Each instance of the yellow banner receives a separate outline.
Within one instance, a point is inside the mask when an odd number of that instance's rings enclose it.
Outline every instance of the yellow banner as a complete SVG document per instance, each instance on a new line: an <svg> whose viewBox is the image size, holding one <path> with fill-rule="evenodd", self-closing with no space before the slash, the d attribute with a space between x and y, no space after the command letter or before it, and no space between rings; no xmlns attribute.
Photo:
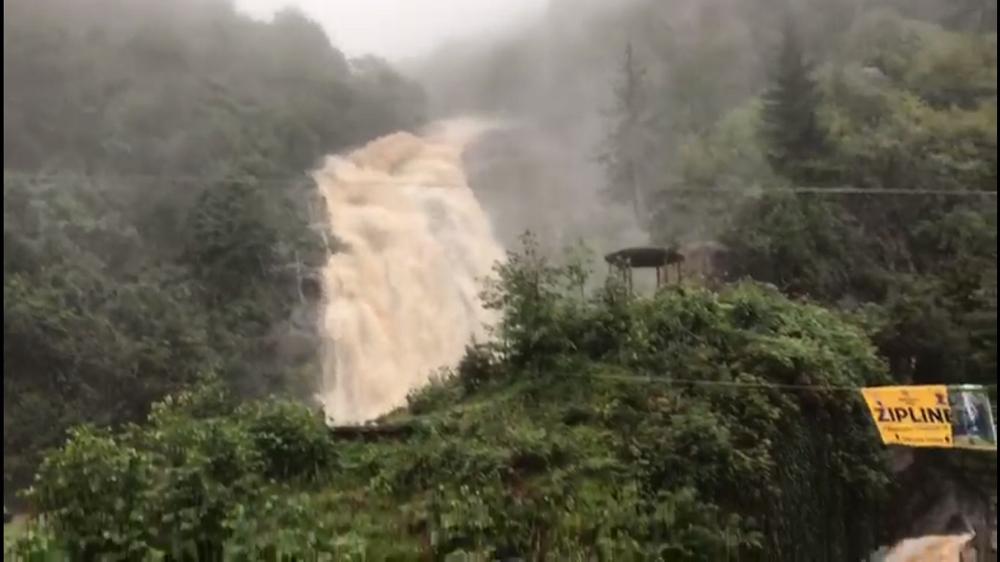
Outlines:
<svg viewBox="0 0 1000 562"><path fill-rule="evenodd" d="M863 388L862 393L884 444L916 447L965 448L996 451L997 438L989 399L983 387L932 385L928 386L902 386Z"/></svg>
<svg viewBox="0 0 1000 562"><path fill-rule="evenodd" d="M882 439L885 444L903 445L914 447L953 447L951 409L948 400L948 389L945 385L936 386L907 386L863 388L862 392Z"/></svg>

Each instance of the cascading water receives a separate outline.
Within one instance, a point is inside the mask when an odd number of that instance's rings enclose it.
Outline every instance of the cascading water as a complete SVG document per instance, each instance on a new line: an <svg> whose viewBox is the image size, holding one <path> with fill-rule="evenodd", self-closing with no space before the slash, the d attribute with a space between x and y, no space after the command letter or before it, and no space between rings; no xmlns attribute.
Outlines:
<svg viewBox="0 0 1000 562"><path fill-rule="evenodd" d="M479 121L459 120L437 124L425 137L400 132L377 140L348 155L329 158L313 176L325 200L331 232L340 244L323 269L325 303L320 329L324 336L323 381L320 397L333 424L347 424L368 421L404 403L408 392L425 384L434 370L457 363L471 339L481 339L492 315L479 303L480 282L505 255L494 237L488 219L467 184L461 157L464 148L487 126Z"/></svg>
<svg viewBox="0 0 1000 562"><path fill-rule="evenodd" d="M905 540L892 549L885 558L884 562L961 562L961 553L974 535L970 534L954 535L929 536Z"/></svg>

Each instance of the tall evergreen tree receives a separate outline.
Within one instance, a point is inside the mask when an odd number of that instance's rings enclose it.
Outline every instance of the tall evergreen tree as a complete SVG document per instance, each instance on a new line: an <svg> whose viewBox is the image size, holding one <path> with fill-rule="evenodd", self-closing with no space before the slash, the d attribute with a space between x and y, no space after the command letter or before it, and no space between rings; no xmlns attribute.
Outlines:
<svg viewBox="0 0 1000 562"><path fill-rule="evenodd" d="M762 130L769 162L777 173L796 183L813 184L829 181L832 175L828 169L824 169L822 161L827 148L826 136L818 121L817 110L820 101L819 92L811 76L812 68L803 55L803 50L792 21L787 20L782 43L771 79L771 83L763 96Z"/></svg>
<svg viewBox="0 0 1000 562"><path fill-rule="evenodd" d="M639 168L643 151L643 129L646 124L646 106L644 98L645 72L637 62L632 43L626 45L615 93L614 121L602 159L607 171L609 184L605 191L611 200L632 205L637 222L643 223L644 194Z"/></svg>

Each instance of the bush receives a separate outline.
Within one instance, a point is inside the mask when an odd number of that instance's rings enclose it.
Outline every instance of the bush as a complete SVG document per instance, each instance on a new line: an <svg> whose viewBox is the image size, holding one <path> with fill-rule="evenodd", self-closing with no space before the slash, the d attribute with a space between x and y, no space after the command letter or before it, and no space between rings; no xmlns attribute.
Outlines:
<svg viewBox="0 0 1000 562"><path fill-rule="evenodd" d="M36 477L36 483L29 495L46 514L48 520L74 559L88 560L101 553L116 552L126 553L140 551L147 547L150 539L145 512L154 477L153 458L149 452L137 450L106 432L84 426L71 431L67 445L44 460Z"/></svg>
<svg viewBox="0 0 1000 562"><path fill-rule="evenodd" d="M422 415L448 406L461 397L461 387L455 384L452 373L448 370L444 369L432 375L423 387L413 390L407 395L407 406L410 412L416 415Z"/></svg>
<svg viewBox="0 0 1000 562"><path fill-rule="evenodd" d="M285 480L301 477L313 478L330 469L335 459L335 452L329 432L321 414L312 412L297 403L280 400L274 400L249 404L240 410L240 415L244 420L250 437L263 460L265 477Z"/></svg>
<svg viewBox="0 0 1000 562"><path fill-rule="evenodd" d="M332 467L334 448L322 419L301 405L279 400L250 403L233 412L231 400L214 384L171 397L155 405L145 427L132 427L119 436L85 427L73 431L67 443L45 459L29 496L74 559L90 560L99 555L114 554L137 560L159 552L197 560L219 560L239 521L245 521L247 513L268 513L275 499L268 491L272 479L310 478Z"/></svg>
<svg viewBox="0 0 1000 562"><path fill-rule="evenodd" d="M492 346L484 345L476 345L467 347L466 353L460 362L457 371L459 380L463 389L467 393L473 392L491 381L499 379L503 372Z"/></svg>

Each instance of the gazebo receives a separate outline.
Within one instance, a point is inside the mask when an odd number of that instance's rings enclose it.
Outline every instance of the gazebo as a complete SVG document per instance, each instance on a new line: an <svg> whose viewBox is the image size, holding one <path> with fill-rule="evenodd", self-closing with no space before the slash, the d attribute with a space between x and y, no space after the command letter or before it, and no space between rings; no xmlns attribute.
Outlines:
<svg viewBox="0 0 1000 562"><path fill-rule="evenodd" d="M605 260L609 265L609 273L616 268L629 290L633 290L633 269L656 269L656 284L657 288L669 282L669 274L670 266L674 266L677 282L683 278L683 268L684 256L675 249L667 249L659 247L633 247L620 250L606 255Z"/></svg>

